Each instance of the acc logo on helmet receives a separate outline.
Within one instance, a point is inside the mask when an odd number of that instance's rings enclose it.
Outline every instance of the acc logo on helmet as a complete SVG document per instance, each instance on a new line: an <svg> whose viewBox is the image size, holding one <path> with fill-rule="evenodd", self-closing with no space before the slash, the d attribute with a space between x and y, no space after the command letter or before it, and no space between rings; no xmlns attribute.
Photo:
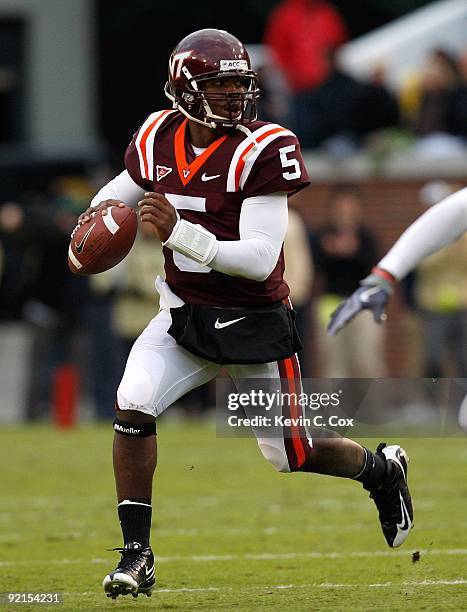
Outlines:
<svg viewBox="0 0 467 612"><path fill-rule="evenodd" d="M237 70L248 70L248 62L245 60L220 60L220 71Z"/></svg>

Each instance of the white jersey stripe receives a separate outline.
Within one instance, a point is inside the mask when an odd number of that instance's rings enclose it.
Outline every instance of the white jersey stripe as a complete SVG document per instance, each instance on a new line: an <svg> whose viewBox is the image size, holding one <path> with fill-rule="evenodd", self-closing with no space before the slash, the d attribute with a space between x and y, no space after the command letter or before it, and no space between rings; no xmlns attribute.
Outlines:
<svg viewBox="0 0 467 612"><path fill-rule="evenodd" d="M148 170L148 178L150 181L154 180L154 142L156 133L159 128L167 116L175 112L175 110L171 110L162 114L153 128L146 141L146 150Z"/></svg>
<svg viewBox="0 0 467 612"><path fill-rule="evenodd" d="M237 147L233 155L229 168L227 183L227 192L235 192L235 172L241 156L253 140L249 138L245 138ZM263 126L252 132L252 138L256 139L264 133L274 129L281 128L278 124L271 123Z"/></svg>
<svg viewBox="0 0 467 612"><path fill-rule="evenodd" d="M245 161L245 164L240 177L239 184L239 188L243 189L246 181L251 171L256 160L259 156L262 151L273 141L277 138L285 136L291 136L295 135L290 131L285 129L282 131L273 133L265 138L253 149L249 152L247 157Z"/></svg>
<svg viewBox="0 0 467 612"><path fill-rule="evenodd" d="M159 115L160 115L161 111L150 114L143 124L140 129L137 137L135 143L138 154L140 165L140 172L142 177L146 179L146 174L145 170L143 153L141 147L141 141L147 129Z"/></svg>
<svg viewBox="0 0 467 612"><path fill-rule="evenodd" d="M163 110L151 114L146 120L141 127L135 143L138 154L140 165L141 178L152 181L154 178L154 144L155 134L166 117L176 111L174 110ZM141 142L146 135L145 143ZM145 160L147 164L147 173L145 166ZM148 129L150 130L148 134Z"/></svg>

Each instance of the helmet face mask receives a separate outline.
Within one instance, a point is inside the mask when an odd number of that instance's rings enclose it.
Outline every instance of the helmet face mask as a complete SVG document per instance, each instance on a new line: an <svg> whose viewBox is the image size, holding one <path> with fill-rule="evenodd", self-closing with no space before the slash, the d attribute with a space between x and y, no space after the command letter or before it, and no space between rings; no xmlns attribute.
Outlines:
<svg viewBox="0 0 467 612"><path fill-rule="evenodd" d="M220 128L227 129L246 124L256 119L256 101L259 96L259 90L257 86L257 76L251 69L248 53L239 40L224 31L209 29L195 32L181 41L174 50L169 61L169 78L164 91L175 107L191 120L214 129Z"/></svg>

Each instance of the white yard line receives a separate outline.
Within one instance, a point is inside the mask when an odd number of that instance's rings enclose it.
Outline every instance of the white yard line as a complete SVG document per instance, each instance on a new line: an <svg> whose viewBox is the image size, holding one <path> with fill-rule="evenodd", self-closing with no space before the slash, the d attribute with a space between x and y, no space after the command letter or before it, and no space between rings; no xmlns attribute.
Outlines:
<svg viewBox="0 0 467 612"><path fill-rule="evenodd" d="M406 556L410 556L411 550L380 551L331 552L300 552L278 553L249 553L242 555L186 555L163 557L156 557L156 563L193 562L247 561L251 560L258 561L304 559L308 558L317 559L334 559ZM79 564L83 563L106 564L112 560L110 556L106 558L94 558L90 561L85 559L35 560L0 561L0 567L6 567L24 565L34 565ZM467 556L467 549L421 549L419 554L430 556Z"/></svg>
<svg viewBox="0 0 467 612"><path fill-rule="evenodd" d="M410 551L404 550L393 551L373 551L351 552L330 552L326 553L318 552L301 552L279 553L249 553L242 555L198 555L186 556L158 557L156 561L170 563L187 561L202 562L233 561L253 560L258 561L276 560L299 559L309 558L316 559L360 558L402 556L406 556L410 555ZM467 556L467 549L434 549L432 550L421 550L419 554L434 555L445 555L450 556L454 555Z"/></svg>
<svg viewBox="0 0 467 612"><path fill-rule="evenodd" d="M401 583L396 582L376 583L361 583L357 584L343 583L312 583L296 585L292 584L284 585L271 585L252 587L241 587L238 589L230 587L216 587L169 589L165 588L157 589L156 592L171 593L193 592L202 591L235 591L280 590L314 588L330 589L339 588L385 588L397 586L450 586L467 585L467 579L460 579L456 580L443 580L405 581Z"/></svg>
<svg viewBox="0 0 467 612"><path fill-rule="evenodd" d="M467 579L457 579L455 580L433 580L413 581L374 583L359 583L355 584L347 583L328 583L289 584L283 585L260 585L253 587L217 587L213 586L192 588L155 588L154 597L159 593L175 594L205 592L251 592L275 590L310 589L341 589L364 588L416 587L447 586L462 586L467 585ZM94 595L94 592L65 592L63 596L73 596Z"/></svg>

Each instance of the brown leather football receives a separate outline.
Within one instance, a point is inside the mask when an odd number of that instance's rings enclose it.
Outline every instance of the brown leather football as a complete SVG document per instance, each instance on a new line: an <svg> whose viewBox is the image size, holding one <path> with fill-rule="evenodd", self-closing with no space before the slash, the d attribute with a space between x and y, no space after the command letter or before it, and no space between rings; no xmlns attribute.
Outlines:
<svg viewBox="0 0 467 612"><path fill-rule="evenodd" d="M137 216L135 210L126 206L124 207L112 206L107 209L107 214L103 216L100 212L92 213L91 219L80 226L72 237L68 251L68 262L70 270L74 273L80 275L88 275L100 273L110 269L122 261L131 249L135 239L137 230Z"/></svg>

